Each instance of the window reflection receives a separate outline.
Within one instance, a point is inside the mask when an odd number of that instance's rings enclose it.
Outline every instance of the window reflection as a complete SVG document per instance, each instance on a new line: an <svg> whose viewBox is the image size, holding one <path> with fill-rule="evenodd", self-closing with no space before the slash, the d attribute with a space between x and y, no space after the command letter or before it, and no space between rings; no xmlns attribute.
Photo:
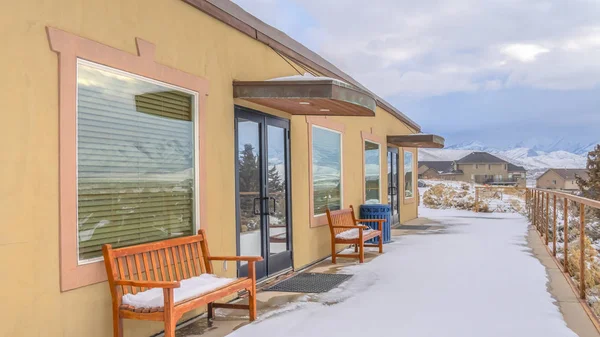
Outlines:
<svg viewBox="0 0 600 337"><path fill-rule="evenodd" d="M317 126L312 126L312 168L313 190L314 215L320 215L325 213L326 209L335 210L341 209L342 200L341 171L342 173L341 156L341 134L337 132Z"/></svg>

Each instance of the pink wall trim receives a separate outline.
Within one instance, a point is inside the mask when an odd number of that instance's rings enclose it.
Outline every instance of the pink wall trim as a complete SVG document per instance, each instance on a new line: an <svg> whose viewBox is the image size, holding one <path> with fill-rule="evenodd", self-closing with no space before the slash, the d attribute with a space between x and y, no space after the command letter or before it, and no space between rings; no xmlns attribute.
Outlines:
<svg viewBox="0 0 600 337"><path fill-rule="evenodd" d="M313 158L312 147L312 129L313 125L322 127L340 132L342 135L342 153L345 139L344 135L345 131L345 125L341 123L319 116L306 116L306 120L308 129L308 149L309 171L309 196L310 228L323 226L329 224L326 215L317 216L313 216L314 212L314 202L313 197L314 193L313 182L312 159ZM345 178L345 174L342 174L342 186L344 186ZM343 171L345 166L343 162L344 157L342 155L342 173ZM342 188L342 201L345 199L343 195L345 190L346 189Z"/></svg>
<svg viewBox="0 0 600 337"><path fill-rule="evenodd" d="M156 46L149 42L136 37L138 55L134 55L100 43L51 27L46 27L51 50L58 54L59 82L59 210L60 284L62 292L107 280L103 261L78 265L77 238L77 203L76 114L77 58L79 58L191 90L198 93L198 123L199 164L198 171L199 199L196 206L199 211L199 223L206 224L206 202L205 129L206 99L209 85L208 81L200 77L157 63L154 59Z"/></svg>

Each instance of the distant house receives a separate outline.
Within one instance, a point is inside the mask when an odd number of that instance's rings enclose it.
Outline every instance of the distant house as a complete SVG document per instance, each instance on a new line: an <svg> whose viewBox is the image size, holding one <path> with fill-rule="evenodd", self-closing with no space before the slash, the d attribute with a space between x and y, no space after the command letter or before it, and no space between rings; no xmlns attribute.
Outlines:
<svg viewBox="0 0 600 337"><path fill-rule="evenodd" d="M428 179L438 179L442 173L450 171L453 169L453 161L419 161L418 174L419 178Z"/></svg>
<svg viewBox="0 0 600 337"><path fill-rule="evenodd" d="M510 179L517 178L521 178L525 179L527 171L524 167L515 165L510 163L508 163L508 178Z"/></svg>
<svg viewBox="0 0 600 337"><path fill-rule="evenodd" d="M419 176L425 179L437 179L461 181L495 185L510 185L525 186L526 180L526 169L508 162L500 158L486 152L473 152L468 155L456 161L425 161L419 162Z"/></svg>
<svg viewBox="0 0 600 337"><path fill-rule="evenodd" d="M583 169L562 169L552 168L549 169L539 177L537 179L536 183L536 187L546 189L556 189L568 191L574 191L579 190L579 188L575 181L577 176L587 179L588 178L588 174L587 170Z"/></svg>

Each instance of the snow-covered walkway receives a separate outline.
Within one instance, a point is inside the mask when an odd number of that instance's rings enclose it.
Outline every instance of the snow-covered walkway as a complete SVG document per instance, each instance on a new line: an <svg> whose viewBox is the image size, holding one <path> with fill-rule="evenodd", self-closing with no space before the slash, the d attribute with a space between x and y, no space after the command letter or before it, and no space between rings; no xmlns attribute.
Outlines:
<svg viewBox="0 0 600 337"><path fill-rule="evenodd" d="M576 336L567 326L546 287L547 279L545 270L541 263L531 255L526 239L528 222L522 216L515 214L478 214L466 211L420 209L420 215L447 226L445 230L429 234L396 237L394 243L385 246L385 254L368 263L346 268L342 272L355 274L350 280L334 291L313 297L307 296L304 301L293 303L273 314L263 316L259 321L241 328L230 335L235 337L302 336L346 336L466 337L470 336L533 337Z"/></svg>

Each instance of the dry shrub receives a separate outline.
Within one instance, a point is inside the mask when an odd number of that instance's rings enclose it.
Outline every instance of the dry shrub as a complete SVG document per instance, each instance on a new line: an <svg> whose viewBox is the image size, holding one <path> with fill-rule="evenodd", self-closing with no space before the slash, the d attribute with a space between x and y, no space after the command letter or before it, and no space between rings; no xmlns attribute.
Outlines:
<svg viewBox="0 0 600 337"><path fill-rule="evenodd" d="M514 199L511 199L509 202L513 210L519 213L525 214L525 205L518 200Z"/></svg>
<svg viewBox="0 0 600 337"><path fill-rule="evenodd" d="M474 208L474 198L468 191L463 188L462 190L457 190L453 187L442 184L436 184L424 193L423 198L423 204L431 208L452 208L470 210Z"/></svg>
<svg viewBox="0 0 600 337"><path fill-rule="evenodd" d="M598 252L592 245L589 239L586 237L584 242L585 252L585 261L586 269L584 275L584 280L587 293L592 299L600 297L600 265L598 261ZM568 265L569 273L577 283L580 283L580 259L581 249L578 241L573 241L569 247L568 254ZM600 302L592 301L591 305L597 315L600 314Z"/></svg>

